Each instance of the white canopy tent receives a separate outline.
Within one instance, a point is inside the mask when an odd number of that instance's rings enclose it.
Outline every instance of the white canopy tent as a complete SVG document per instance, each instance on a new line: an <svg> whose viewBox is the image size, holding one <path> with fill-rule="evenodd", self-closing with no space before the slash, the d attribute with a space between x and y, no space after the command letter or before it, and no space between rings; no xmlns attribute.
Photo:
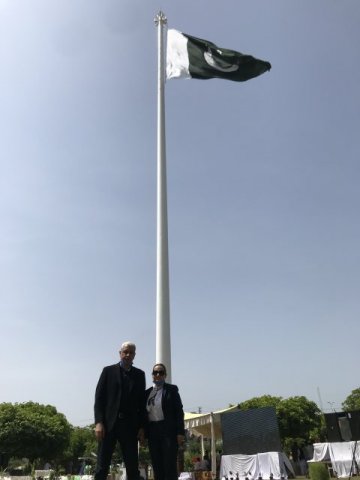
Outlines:
<svg viewBox="0 0 360 480"><path fill-rule="evenodd" d="M214 434L216 439L222 439L221 422L221 414L227 413L238 409L237 405L228 408L209 413L201 414L203 413L185 413L185 428L192 431L193 434L198 435L202 435L207 438L212 438L212 430L211 425L213 425Z"/></svg>
<svg viewBox="0 0 360 480"><path fill-rule="evenodd" d="M189 413L185 412L185 428L195 435L205 437L211 439L211 470L214 479L216 475L216 440L222 438L221 421L221 414L227 413L238 409L237 405L225 409L214 412L202 414Z"/></svg>

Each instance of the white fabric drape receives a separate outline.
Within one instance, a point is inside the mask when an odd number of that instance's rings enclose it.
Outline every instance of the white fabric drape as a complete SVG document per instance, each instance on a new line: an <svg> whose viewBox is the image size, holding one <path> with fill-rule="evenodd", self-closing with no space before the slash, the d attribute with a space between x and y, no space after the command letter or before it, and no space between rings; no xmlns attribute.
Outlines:
<svg viewBox="0 0 360 480"><path fill-rule="evenodd" d="M314 462L318 462L325 461L330 459L329 448L329 443L317 443L313 445L314 447L313 457L311 461Z"/></svg>
<svg viewBox="0 0 360 480"><path fill-rule="evenodd" d="M309 462L321 462L330 461L334 472L338 478L345 478L350 476L352 466L352 473L355 473L355 465L353 465L353 456L358 466L360 467L360 443L352 441L350 442L344 442L322 443L314 444L314 454L312 460Z"/></svg>
<svg viewBox="0 0 360 480"><path fill-rule="evenodd" d="M278 480L282 478L287 478L287 469L295 475L290 462L284 453L280 452L267 452L254 455L245 455L241 454L235 455L223 455L221 459L220 474L221 478L226 477L235 480L238 474L239 480L243 480L247 477L249 479L256 479L260 476L265 480L270 479L270 474L272 474L274 480Z"/></svg>
<svg viewBox="0 0 360 480"><path fill-rule="evenodd" d="M350 477L351 468L353 459L354 450L355 446L357 451L354 453L359 454L359 445L352 441L353 442L329 443L329 449L330 457L333 469L336 474L340 478ZM355 469L355 465L353 465L353 474Z"/></svg>

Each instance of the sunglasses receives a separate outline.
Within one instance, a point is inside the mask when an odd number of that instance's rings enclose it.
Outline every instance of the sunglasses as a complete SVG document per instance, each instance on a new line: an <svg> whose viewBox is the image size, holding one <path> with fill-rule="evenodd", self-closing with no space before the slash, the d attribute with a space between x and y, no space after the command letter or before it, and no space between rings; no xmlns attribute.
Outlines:
<svg viewBox="0 0 360 480"><path fill-rule="evenodd" d="M157 376L155 375L159 375L161 376L165 374L165 371L163 370L157 370L159 371L154 371L153 370L152 375Z"/></svg>

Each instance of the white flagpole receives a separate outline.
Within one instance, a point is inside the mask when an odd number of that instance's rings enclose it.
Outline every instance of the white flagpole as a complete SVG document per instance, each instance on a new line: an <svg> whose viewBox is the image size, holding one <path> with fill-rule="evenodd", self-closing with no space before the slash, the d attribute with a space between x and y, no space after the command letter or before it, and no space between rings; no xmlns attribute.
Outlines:
<svg viewBox="0 0 360 480"><path fill-rule="evenodd" d="M213 412L211 412L210 415L211 436L211 467L212 479L216 479L216 443L215 432L214 421L215 421Z"/></svg>
<svg viewBox="0 0 360 480"><path fill-rule="evenodd" d="M170 327L169 271L168 238L167 203L166 157L165 124L165 97L164 93L165 81L165 68L164 27L168 21L161 10L155 18L155 23L158 29L158 93L157 116L157 281L156 304L156 361L164 364L167 369L167 381L171 383L171 350Z"/></svg>

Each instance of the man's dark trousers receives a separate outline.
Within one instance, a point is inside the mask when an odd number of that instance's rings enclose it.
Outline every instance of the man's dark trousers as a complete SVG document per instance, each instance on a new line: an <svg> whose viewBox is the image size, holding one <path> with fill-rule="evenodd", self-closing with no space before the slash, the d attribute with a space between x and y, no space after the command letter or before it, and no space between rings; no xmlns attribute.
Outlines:
<svg viewBox="0 0 360 480"><path fill-rule="evenodd" d="M127 480L139 480L138 459L138 448L137 429L134 425L132 420L124 418L117 420L113 429L105 435L104 439L99 444L98 451L97 464L95 474L95 480L106 480L109 470L112 455L117 441L120 443L124 461L126 468Z"/></svg>
<svg viewBox="0 0 360 480"><path fill-rule="evenodd" d="M119 363L104 368L101 374L96 388L94 409L95 419L95 424L102 424L106 434L99 445L98 452L97 466L95 472L95 480L106 480L112 455L117 441L120 443L127 473L128 480L138 480L139 476L138 465L138 446L137 437L140 428L144 425L146 416L145 403L145 375L143 371L134 367L129 370L124 370Z"/></svg>

